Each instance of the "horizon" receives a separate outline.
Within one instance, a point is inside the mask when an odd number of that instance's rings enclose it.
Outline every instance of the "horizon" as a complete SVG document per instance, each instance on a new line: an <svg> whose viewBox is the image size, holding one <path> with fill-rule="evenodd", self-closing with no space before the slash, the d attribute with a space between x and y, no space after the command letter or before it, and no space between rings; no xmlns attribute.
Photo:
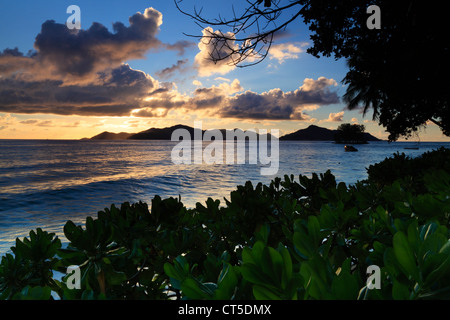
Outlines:
<svg viewBox="0 0 450 320"><path fill-rule="evenodd" d="M333 130L343 122L365 124L367 132L384 141L387 137L386 130L359 110L348 111L341 99L346 87L341 82L346 72L346 61L322 57L318 59L305 52L310 45L310 33L304 22L296 21L276 39L267 58L256 66L241 68L204 59L209 48L200 40L183 34L202 35L201 31L192 19L179 12L172 1L135 1L131 4L112 0L106 7L86 0L76 1L81 10L81 31L67 32L65 24L70 15L65 11L72 2L52 0L45 3L27 3L25 11L22 1L1 4L0 27L11 31L0 39L0 70L6 70L1 78L6 88L0 102L0 139L80 139L94 136L102 132L138 132L151 128L162 128L202 120L206 128L279 129L282 136L307 127L311 124ZM436 125L430 122L418 134L420 141L450 142L450 137L444 136ZM219 12L229 12L231 3L211 5L206 1L200 3L209 17ZM182 1L187 12L193 8L193 1ZM74 48L72 53L64 47Z"/></svg>
<svg viewBox="0 0 450 320"><path fill-rule="evenodd" d="M0 140L19 140L54 141L71 141L88 140L104 133L119 134L128 134L132 135L140 133L148 130L155 129L168 129L178 125L185 126L192 128L195 127L180 123L171 126L163 127L150 127L150 128L135 132L128 132L120 131L122 132L103 131L89 137L77 138L20 138L16 138L8 139L0 138ZM373 136L383 142L395 143L396 142L405 142L418 143L422 142L439 143L439 142L450 143L450 141L434 140L413 140L416 138L404 139L398 139L400 140L390 142L386 139L382 139L367 131L364 132ZM311 124L306 127L299 129L295 131L289 132L279 136L279 138L310 127L313 126L320 128L331 130L337 130L335 129L331 129L313 124ZM211 130L243 130L238 128L213 128L203 129L202 127L202 131ZM323 140L287 140L291 142L294 141L306 141L319 142ZM113 140L103 139L109 141L118 141L129 140L127 139L123 139ZM251 128L243 131L252 130ZM141 140L146 141L146 138ZM373 140L368 143L374 142ZM268 133L270 134L270 130Z"/></svg>

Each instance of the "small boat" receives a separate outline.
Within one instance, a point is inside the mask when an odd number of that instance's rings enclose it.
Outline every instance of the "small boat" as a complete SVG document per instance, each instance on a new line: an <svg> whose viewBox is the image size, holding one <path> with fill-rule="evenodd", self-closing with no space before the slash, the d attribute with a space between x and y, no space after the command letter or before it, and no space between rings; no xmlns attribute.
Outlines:
<svg viewBox="0 0 450 320"><path fill-rule="evenodd" d="M355 147L347 145L345 146L344 147L345 151L348 152L354 152L358 151Z"/></svg>
<svg viewBox="0 0 450 320"><path fill-rule="evenodd" d="M419 147L406 147L403 149L414 150L419 150Z"/></svg>

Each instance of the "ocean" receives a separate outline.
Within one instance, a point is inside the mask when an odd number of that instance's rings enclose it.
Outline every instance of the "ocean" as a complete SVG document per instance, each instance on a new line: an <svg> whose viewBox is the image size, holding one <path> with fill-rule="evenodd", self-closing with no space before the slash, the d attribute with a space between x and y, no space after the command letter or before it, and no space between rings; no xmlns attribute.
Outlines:
<svg viewBox="0 0 450 320"><path fill-rule="evenodd" d="M323 173L330 168L337 181L351 184L367 178L367 167L399 152L414 157L442 146L450 147L450 143L421 142L418 150L409 150L404 147L417 145L411 142L375 142L356 146L360 152L344 152L344 146L327 142L279 141L279 169L277 174L272 176L261 176L261 164L201 164L173 164L170 152L178 142L166 141L89 141L67 140L0 140L0 256L8 252L17 237L22 238L28 235L29 231L37 228L56 233L64 243L63 227L67 220L83 225L87 216L96 216L98 211L115 204L143 201L150 205L154 196L169 197L181 197L181 201L188 207L194 207L197 202L205 202L208 197L224 201L235 188L247 181L269 183L274 177L294 174L297 180L299 174L310 176L313 172Z"/></svg>

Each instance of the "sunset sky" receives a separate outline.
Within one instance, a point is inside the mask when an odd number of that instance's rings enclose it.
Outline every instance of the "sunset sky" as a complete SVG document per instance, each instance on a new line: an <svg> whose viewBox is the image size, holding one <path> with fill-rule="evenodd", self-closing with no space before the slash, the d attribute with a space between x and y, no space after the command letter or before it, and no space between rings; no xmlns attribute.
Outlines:
<svg viewBox="0 0 450 320"><path fill-rule="evenodd" d="M343 122L365 124L367 131L380 138L387 138L387 133L372 120L371 110L364 118L359 111L346 110L341 98L346 89L341 82L347 71L345 61L332 58L315 58L305 52L310 45L308 28L300 21L293 23L276 39L267 58L258 65L246 68L237 68L224 62L215 64L207 58L210 47L197 38L189 37L182 33L200 35L204 32L193 20L179 12L171 0L146 1L140 0L125 1L59 0L31 1L0 1L0 139L77 139L94 136L104 131L117 132L138 132L153 127L165 127L181 123L191 126L198 120L203 121L203 128L279 129L283 135L313 124L333 129ZM233 3L237 9L246 1L197 1L185 0L180 4L184 9L192 12L195 4L198 8L203 7L203 15L213 18L230 12ZM68 16L66 10L69 5L78 5L81 9L81 31L71 32L65 25ZM420 141L450 141L431 123L420 135Z"/></svg>

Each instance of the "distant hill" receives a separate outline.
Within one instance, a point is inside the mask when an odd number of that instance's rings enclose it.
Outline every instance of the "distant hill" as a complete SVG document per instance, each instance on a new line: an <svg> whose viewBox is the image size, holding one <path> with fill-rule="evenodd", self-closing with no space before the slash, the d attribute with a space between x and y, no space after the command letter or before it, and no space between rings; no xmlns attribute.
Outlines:
<svg viewBox="0 0 450 320"><path fill-rule="evenodd" d="M179 124L171 127L161 128L151 128L147 130L132 134L128 133L121 133L117 134L108 132L104 132L87 140L124 140L128 139L133 140L171 140L172 134L175 130L180 129L184 129L188 131L192 139L196 138L195 137L195 130L200 130L191 127ZM222 138L226 139L226 133L231 130L219 129L222 134ZM235 129L238 137L246 132L239 129ZM206 130L202 130L202 137L205 131ZM257 134L257 138L259 138L260 134Z"/></svg>
<svg viewBox="0 0 450 320"><path fill-rule="evenodd" d="M123 132L119 133L104 132L89 139L90 140L124 140L128 139L133 140L171 140L172 132L178 129L186 129L190 134L192 139L194 139L194 131L198 130L191 127L179 124L171 127L161 128L151 128L147 130L132 134ZM334 141L334 136L337 130L332 130L314 125L310 125L309 127L281 137L280 140L316 141ZM382 141L366 132L365 135L367 141ZM223 129L220 130L225 140L227 130ZM236 132L244 133L242 130L237 130ZM202 132L202 136L205 131L204 129ZM257 135L258 139L259 135Z"/></svg>
<svg viewBox="0 0 450 320"><path fill-rule="evenodd" d="M334 141L335 130L331 130L313 125L311 125L307 128L298 130L298 131L282 136L279 140L293 140L314 141Z"/></svg>
<svg viewBox="0 0 450 320"><path fill-rule="evenodd" d="M127 139L138 140L171 140L172 134L175 130L180 129L184 129L189 132L192 139L195 139L195 131L200 129L198 129L183 125L175 125L175 126L164 128L152 128L132 135ZM227 135L227 131L232 131L234 130L220 129L219 130L221 133L224 140L226 139ZM239 129L235 129L236 137L242 136L247 132ZM206 130L202 130L202 137ZM256 134L257 138L259 138L260 134Z"/></svg>
<svg viewBox="0 0 450 320"><path fill-rule="evenodd" d="M172 132L178 129L184 129L188 130L192 138L194 137L194 133L195 129L191 127L183 125L179 124L181 125L176 125L171 127L161 128L151 128L147 130L134 134L133 134L127 139L136 140L171 140Z"/></svg>
<svg viewBox="0 0 450 320"><path fill-rule="evenodd" d="M119 133L113 133L105 131L87 140L125 140L129 138L132 134L123 132ZM85 140L87 139L82 139Z"/></svg>
<svg viewBox="0 0 450 320"><path fill-rule="evenodd" d="M334 136L337 130L332 130L314 125L310 125L310 126L304 129L299 130L290 134L285 135L280 138L280 140L287 140L310 141L334 141ZM364 135L367 141L381 141L381 140L366 132Z"/></svg>

